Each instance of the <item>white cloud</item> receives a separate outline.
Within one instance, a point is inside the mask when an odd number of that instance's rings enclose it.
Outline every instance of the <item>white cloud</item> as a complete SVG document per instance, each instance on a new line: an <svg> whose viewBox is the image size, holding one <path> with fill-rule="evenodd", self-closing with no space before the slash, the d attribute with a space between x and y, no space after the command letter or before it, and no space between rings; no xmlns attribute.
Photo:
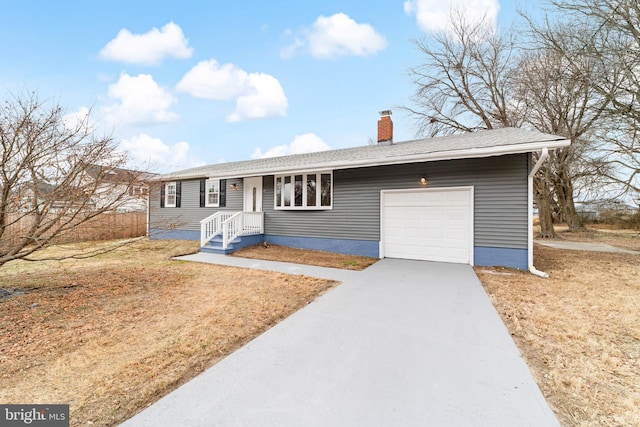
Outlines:
<svg viewBox="0 0 640 427"><path fill-rule="evenodd" d="M280 51L283 58L289 58L299 51L306 50L316 59L331 59L343 56L367 56L372 55L386 48L388 41L369 24L357 22L344 13L338 13L328 17L319 16L311 27L302 29L296 37L288 30L287 35L294 37L294 42Z"/></svg>
<svg viewBox="0 0 640 427"><path fill-rule="evenodd" d="M492 27L496 27L498 13L500 8L498 0L408 0L404 2L404 10L407 15L415 15L419 26L421 30L428 33L441 32L446 32L451 30L451 14L453 10L462 13L469 24L478 24L482 22Z"/></svg>
<svg viewBox="0 0 640 427"><path fill-rule="evenodd" d="M227 100L235 98L247 92L250 88L248 80L248 73L233 64L226 64L219 66L216 60L213 59L208 61L202 61L188 71L176 86L176 90L180 92L185 92L200 98L220 100Z"/></svg>
<svg viewBox="0 0 640 427"><path fill-rule="evenodd" d="M183 59L191 57L193 51L179 26L173 22L169 22L159 30L155 27L145 34L133 34L126 29L121 29L115 38L106 44L99 53L99 57L104 60L146 65L155 65L160 63L164 58L169 57Z"/></svg>
<svg viewBox="0 0 640 427"><path fill-rule="evenodd" d="M157 84L151 75L143 74L133 76L123 73L117 82L109 86L108 94L109 98L117 102L101 108L105 118L117 125L125 124L144 124L168 122L176 121L179 117L176 113L170 112L169 107L177 101L171 94Z"/></svg>
<svg viewBox="0 0 640 427"><path fill-rule="evenodd" d="M176 91L188 93L195 97L218 100L236 100L236 111L227 116L227 120L233 122L259 118L280 117L285 116L288 106L288 100L278 80L273 76L262 73L248 73L233 64L219 65L215 59L204 61L199 63L186 73L176 87Z"/></svg>
<svg viewBox="0 0 640 427"><path fill-rule="evenodd" d="M260 73L252 73L248 75L249 80L250 90L245 94L237 98L236 103L236 111L227 117L227 120L233 122L242 121L248 119L265 118L277 116L284 117L289 103L278 80L271 75Z"/></svg>
<svg viewBox="0 0 640 427"><path fill-rule="evenodd" d="M263 153L261 148L259 147L255 149L252 155L252 159L275 157L288 155L309 153L329 150L330 146L325 143L320 137L312 133L307 133L302 135L296 136L290 144L275 146Z"/></svg>
<svg viewBox="0 0 640 427"><path fill-rule="evenodd" d="M62 120L64 127L70 130L78 129L80 127L85 127L90 130L95 129L95 124L90 118L90 110L86 107L82 106L76 111L65 115Z"/></svg>
<svg viewBox="0 0 640 427"><path fill-rule="evenodd" d="M161 139L152 137L146 134L141 134L129 139L122 140L120 144L121 149L127 152L133 167L137 167L154 172L165 172L203 165L205 162L198 161L189 157L189 151L190 147L187 142L181 141L171 146L164 143Z"/></svg>

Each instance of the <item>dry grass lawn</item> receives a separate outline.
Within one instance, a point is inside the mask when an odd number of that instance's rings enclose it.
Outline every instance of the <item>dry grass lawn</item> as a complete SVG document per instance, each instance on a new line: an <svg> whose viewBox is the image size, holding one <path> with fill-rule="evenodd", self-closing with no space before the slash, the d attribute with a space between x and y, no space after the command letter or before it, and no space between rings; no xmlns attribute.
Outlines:
<svg viewBox="0 0 640 427"><path fill-rule="evenodd" d="M563 426L640 426L640 255L560 250L535 245L535 263L537 268L550 274L551 278L545 279L525 273L502 269L475 268L478 275L524 356L544 394ZM639 249L640 237L636 232L618 233L593 230L576 234L562 233L563 238L612 244L632 249Z"/></svg>
<svg viewBox="0 0 640 427"><path fill-rule="evenodd" d="M29 263L15 262L0 269L0 288L19 289L26 294L0 299L0 403L69 403L71 410L71 426L88 425L105 426L118 424L208 367L334 286L334 282L306 277L168 260L171 256L197 251L197 244L190 242L146 241L108 254L81 261Z"/></svg>
<svg viewBox="0 0 640 427"><path fill-rule="evenodd" d="M334 268L354 270L362 270L378 261L378 258L350 255L339 254L330 252L313 250L313 251L294 248L270 244L265 245L257 245L241 249L233 254L235 256L257 259L288 262Z"/></svg>

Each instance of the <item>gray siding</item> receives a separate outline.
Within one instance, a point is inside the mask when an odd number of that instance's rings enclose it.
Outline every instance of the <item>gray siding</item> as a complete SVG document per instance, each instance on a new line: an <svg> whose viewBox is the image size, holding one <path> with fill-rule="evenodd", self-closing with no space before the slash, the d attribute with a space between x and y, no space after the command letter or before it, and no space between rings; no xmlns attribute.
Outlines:
<svg viewBox="0 0 640 427"><path fill-rule="evenodd" d="M428 188L441 187L474 186L475 204L474 246L481 246L511 248L527 248L528 205L527 185L528 156L523 154L479 159L468 159L333 171L333 209L325 211L273 211L273 177L265 177L264 185L265 233L275 235L370 240L378 241L380 237L380 190L422 188L419 182L421 176L426 175L429 181Z"/></svg>
<svg viewBox="0 0 640 427"><path fill-rule="evenodd" d="M441 187L473 186L475 198L474 246L527 249L528 205L527 175L529 167L529 156L524 154L495 157L445 161L339 170L333 171L333 209L322 211L304 210L274 211L274 176L266 176L263 180L263 207L265 214L265 232L272 235L350 239L380 241L380 190L422 188L419 182L421 176L426 175L429 181L428 188ZM186 230L199 230L199 221L218 210L243 210L242 179L227 179L227 208L199 208L199 180L182 181L182 199L181 208L159 208L159 188L154 189L151 195L151 228L165 228L173 224L174 228ZM230 189L232 183L238 184L239 190L235 191Z"/></svg>
<svg viewBox="0 0 640 427"><path fill-rule="evenodd" d="M160 208L160 185L151 187L150 202L150 228L171 228L185 230L200 230L200 221L218 211L224 210L235 211L241 211L243 208L243 179L227 179L226 186L226 207L222 208L206 207L200 207L200 180L187 180L181 181L181 208ZM238 190L233 190L229 187L234 183L238 185Z"/></svg>

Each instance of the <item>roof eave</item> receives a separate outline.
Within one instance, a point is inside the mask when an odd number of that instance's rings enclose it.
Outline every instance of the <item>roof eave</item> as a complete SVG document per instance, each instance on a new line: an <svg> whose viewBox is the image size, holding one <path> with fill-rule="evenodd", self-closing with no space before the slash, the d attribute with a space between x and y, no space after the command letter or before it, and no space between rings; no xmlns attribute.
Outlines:
<svg viewBox="0 0 640 427"><path fill-rule="evenodd" d="M304 165L293 165L289 167L274 167L270 168L242 170L232 173L207 174L202 172L187 174L167 174L157 178L153 181L183 180L187 179L210 178L217 179L235 177L245 177L284 174L294 172L317 170L325 170L348 169L363 167L371 167L407 163L427 162L447 160L457 160L469 158L479 158L515 154L519 154L539 151L545 148L552 150L570 145L572 141L565 139L547 141L482 148L442 151L431 153L382 158L373 160L369 159L357 161L344 161L326 162Z"/></svg>

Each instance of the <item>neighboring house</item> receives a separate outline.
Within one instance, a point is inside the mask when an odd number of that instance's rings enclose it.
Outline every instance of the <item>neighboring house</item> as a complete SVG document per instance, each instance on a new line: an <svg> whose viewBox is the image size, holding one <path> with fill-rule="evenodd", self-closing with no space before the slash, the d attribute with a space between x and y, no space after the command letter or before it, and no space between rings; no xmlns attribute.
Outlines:
<svg viewBox="0 0 640 427"><path fill-rule="evenodd" d="M360 255L451 262L475 265L498 265L526 269L532 267L532 176L551 150L569 145L570 141L557 136L519 129L508 128L397 143L392 141L392 123L387 115L379 121L378 144L351 148L198 167L160 176L150 195L150 237L200 240L204 250L227 253L239 247L266 241L274 244ZM540 161L533 165L532 152L541 152Z"/></svg>
<svg viewBox="0 0 640 427"><path fill-rule="evenodd" d="M24 213L32 211L36 208L35 204L39 204L39 209L46 207L47 211L51 213L66 212L73 212L82 209L94 209L95 205L92 200L88 199L81 190L75 191L70 194L67 187L64 192L54 185L44 182L39 182L34 186L33 181L20 186L20 198L19 211Z"/></svg>
<svg viewBox="0 0 640 427"><path fill-rule="evenodd" d="M149 180L158 175L120 168L106 167L98 165L90 165L86 170L87 174L83 182L76 186L74 194L69 194L70 186L66 186L63 192L54 185L44 182L37 183L34 189L33 183L25 184L21 200L21 210L26 211L33 209L35 189L37 189L38 203L48 203L52 212L80 209L100 209L111 204L115 207L117 212L147 212L149 189ZM86 194L91 194L91 199L87 198Z"/></svg>
<svg viewBox="0 0 640 427"><path fill-rule="evenodd" d="M147 212L149 188L148 182L157 175L146 172L110 167L105 167L98 165L92 165L86 169L89 179L96 180L99 182L97 190L95 191L94 200L96 207L100 208L109 204L119 197L122 199L117 202L117 212Z"/></svg>
<svg viewBox="0 0 640 427"><path fill-rule="evenodd" d="M638 202L638 208L628 204L623 200L610 199L589 203L581 202L576 202L576 210L581 217L586 220L597 220L615 217L624 218L639 212L640 200Z"/></svg>

